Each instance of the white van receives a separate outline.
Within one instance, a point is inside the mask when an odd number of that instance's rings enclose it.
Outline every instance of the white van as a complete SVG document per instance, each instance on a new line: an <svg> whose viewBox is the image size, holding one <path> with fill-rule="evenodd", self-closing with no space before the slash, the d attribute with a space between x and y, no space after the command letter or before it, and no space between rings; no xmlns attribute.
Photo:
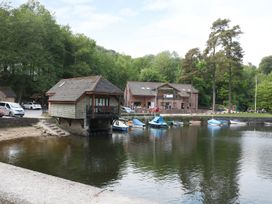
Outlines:
<svg viewBox="0 0 272 204"><path fill-rule="evenodd" d="M6 102L0 101L0 107L5 109L7 114L7 115L12 116L18 116L23 117L25 113L23 108L17 103L10 102Z"/></svg>

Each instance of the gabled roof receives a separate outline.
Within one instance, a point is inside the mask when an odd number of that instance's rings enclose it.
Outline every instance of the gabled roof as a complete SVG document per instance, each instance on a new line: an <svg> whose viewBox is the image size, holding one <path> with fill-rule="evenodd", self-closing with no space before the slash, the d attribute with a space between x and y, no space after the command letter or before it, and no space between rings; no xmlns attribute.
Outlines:
<svg viewBox="0 0 272 204"><path fill-rule="evenodd" d="M90 76L86 77L80 77L76 78L62 79L55 85L49 90L45 93L49 96L49 101L75 102L76 101L86 92L91 93L106 94L113 95L122 95L123 93L118 87L114 85L110 82L102 77L103 76Z"/></svg>
<svg viewBox="0 0 272 204"><path fill-rule="evenodd" d="M188 97L191 92L194 93L198 93L198 90L197 90L192 86L188 84L178 84L170 83L152 82L146 82L132 81L128 81L127 84L132 94L132 95L145 96L155 96L156 94L156 89L165 85L168 85L179 91L179 93L181 96Z"/></svg>
<svg viewBox="0 0 272 204"><path fill-rule="evenodd" d="M188 84L178 84L170 83L170 85L179 90L182 91L189 93L198 93L198 90L193 87L192 85Z"/></svg>
<svg viewBox="0 0 272 204"><path fill-rule="evenodd" d="M132 81L128 81L127 84L130 90L133 95L150 96L154 96L156 95L156 91L157 87L158 87L164 84L165 83L151 82L144 82Z"/></svg>
<svg viewBox="0 0 272 204"><path fill-rule="evenodd" d="M5 94L6 97L13 98L14 97L15 99L16 95L15 93L11 88L11 87L4 86L0 86L0 91Z"/></svg>

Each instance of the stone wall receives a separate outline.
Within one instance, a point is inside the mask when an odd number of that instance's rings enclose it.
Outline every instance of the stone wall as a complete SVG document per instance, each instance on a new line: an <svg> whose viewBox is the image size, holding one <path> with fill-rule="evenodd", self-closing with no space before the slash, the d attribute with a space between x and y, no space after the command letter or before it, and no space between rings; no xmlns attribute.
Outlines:
<svg viewBox="0 0 272 204"><path fill-rule="evenodd" d="M13 127L18 127L31 126L39 122L39 119L33 118L0 118L0 128Z"/></svg>

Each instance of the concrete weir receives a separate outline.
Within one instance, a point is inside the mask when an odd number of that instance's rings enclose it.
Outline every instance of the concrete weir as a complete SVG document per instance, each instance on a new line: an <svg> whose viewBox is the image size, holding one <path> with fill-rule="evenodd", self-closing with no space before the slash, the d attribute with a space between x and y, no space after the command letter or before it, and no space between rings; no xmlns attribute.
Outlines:
<svg viewBox="0 0 272 204"><path fill-rule="evenodd" d="M31 204L83 204L96 203L123 204L132 203L130 204L155 203L146 200L131 198L112 192L102 189L71 181L37 172L6 164L0 162L0 203Z"/></svg>

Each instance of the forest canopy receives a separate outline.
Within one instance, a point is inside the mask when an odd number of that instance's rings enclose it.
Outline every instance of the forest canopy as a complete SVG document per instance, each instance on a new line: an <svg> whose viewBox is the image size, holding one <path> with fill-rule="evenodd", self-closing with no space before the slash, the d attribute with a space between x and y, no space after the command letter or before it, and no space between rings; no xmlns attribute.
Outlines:
<svg viewBox="0 0 272 204"><path fill-rule="evenodd" d="M7 3L0 3L0 85L11 86L16 93L18 102L28 100L33 94L44 96L47 90L62 78L66 78L91 75L101 75L122 89L124 89L127 81L146 81L180 83L192 84L199 92L199 106L209 108L213 104L234 105L240 110L245 110L253 107L254 103L255 77L259 74L263 82L260 87L263 91L257 100L263 100L268 97L266 87L271 88L269 81L271 77L271 56L264 58L260 66L260 72L254 65L242 65L243 51L238 37L243 33L238 25L231 27L229 19L217 19L212 25L210 35L207 40L207 47L202 51L198 48L192 48L181 58L176 52L164 51L155 55L148 55L136 58L107 49L96 44L95 40L83 34L73 33L69 27L58 24L54 16L42 5L37 1L31 0L17 8L13 8ZM271 106L261 103L266 108L270 110Z"/></svg>

